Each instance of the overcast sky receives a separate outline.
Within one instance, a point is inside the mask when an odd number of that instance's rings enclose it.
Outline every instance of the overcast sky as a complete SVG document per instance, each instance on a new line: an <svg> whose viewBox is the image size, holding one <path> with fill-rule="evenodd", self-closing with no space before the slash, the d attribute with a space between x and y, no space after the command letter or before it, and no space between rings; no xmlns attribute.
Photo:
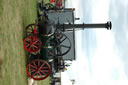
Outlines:
<svg viewBox="0 0 128 85"><path fill-rule="evenodd" d="M76 81L75 85L128 85L128 48L128 0L67 0L68 2L68 7L72 7L76 8L75 15L76 17L80 17L82 19L79 21L75 23L84 23L82 22L89 23L106 23L107 21L111 21L112 23L112 30L100 29L89 29L82 31L80 31L76 32L76 42L77 60L73 62L72 66L68 68L66 72L62 74L64 81L63 79L62 85L71 85L71 83L69 79L75 79Z"/></svg>

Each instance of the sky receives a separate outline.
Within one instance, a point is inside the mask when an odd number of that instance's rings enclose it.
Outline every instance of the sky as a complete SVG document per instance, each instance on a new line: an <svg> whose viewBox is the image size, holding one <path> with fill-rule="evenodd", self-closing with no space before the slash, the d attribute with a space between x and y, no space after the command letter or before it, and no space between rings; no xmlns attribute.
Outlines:
<svg viewBox="0 0 128 85"><path fill-rule="evenodd" d="M67 0L67 7L73 7L76 9L75 14L76 17L80 17L80 20L75 22L76 23L106 23L107 21L111 21L112 23L112 30L102 29L87 29L79 31L76 32L76 54L77 60L73 61L71 67L69 67L67 71L63 73L62 74L62 85L72 85L70 79L75 79L76 81L74 85L128 85L128 67L127 69L128 63L128 56L127 52L128 52L127 48L128 38L128 0Z"/></svg>

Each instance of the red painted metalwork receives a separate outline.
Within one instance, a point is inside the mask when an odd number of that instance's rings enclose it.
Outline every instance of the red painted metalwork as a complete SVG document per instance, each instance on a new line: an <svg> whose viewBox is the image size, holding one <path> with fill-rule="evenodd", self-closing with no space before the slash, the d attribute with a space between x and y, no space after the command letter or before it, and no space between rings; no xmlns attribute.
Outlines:
<svg viewBox="0 0 128 85"><path fill-rule="evenodd" d="M50 3L54 3L56 0L50 0Z"/></svg>
<svg viewBox="0 0 128 85"><path fill-rule="evenodd" d="M42 43L41 43L40 39L35 36L27 36L23 41L23 45L24 49L28 52L34 52L38 51L41 47Z"/></svg>
<svg viewBox="0 0 128 85"><path fill-rule="evenodd" d="M56 7L61 8L62 6L62 0L57 0L56 3Z"/></svg>
<svg viewBox="0 0 128 85"><path fill-rule="evenodd" d="M34 79L35 80L42 80L48 77L50 73L50 66L49 65L46 61L38 59L36 60L34 60L29 63L26 68L26 70L28 77L30 77Z"/></svg>
<svg viewBox="0 0 128 85"><path fill-rule="evenodd" d="M51 5L52 3L56 3L55 4L57 8L62 8L63 4L63 1L61 0L50 0Z"/></svg>

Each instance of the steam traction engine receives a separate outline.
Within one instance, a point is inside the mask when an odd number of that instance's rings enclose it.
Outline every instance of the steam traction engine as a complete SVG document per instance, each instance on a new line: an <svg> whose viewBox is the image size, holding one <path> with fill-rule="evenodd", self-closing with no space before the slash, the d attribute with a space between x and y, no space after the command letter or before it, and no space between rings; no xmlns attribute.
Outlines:
<svg viewBox="0 0 128 85"><path fill-rule="evenodd" d="M61 10L44 11L44 13L38 17L38 18L34 24L31 24L26 27L26 37L23 41L23 45L24 49L28 52L28 63L26 67L26 69L27 75L35 80L42 80L46 78L51 74L61 71L64 71L65 67L67 66L64 61L67 60L62 56L66 56L71 53L71 49L75 54L74 45L72 45L72 41L73 43L75 39L74 36L74 31L83 28L104 28L111 29L111 22L109 22L101 24L74 24L74 20L75 20L73 12L75 10L71 8L65 8ZM73 40L69 39L68 35L65 33L69 33L67 32L73 32ZM70 60L69 58L68 60Z"/></svg>

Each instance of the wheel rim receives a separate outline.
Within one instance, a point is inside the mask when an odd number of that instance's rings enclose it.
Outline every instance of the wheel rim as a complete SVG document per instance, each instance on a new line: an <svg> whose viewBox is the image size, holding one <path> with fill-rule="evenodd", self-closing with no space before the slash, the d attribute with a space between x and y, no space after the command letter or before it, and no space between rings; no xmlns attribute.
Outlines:
<svg viewBox="0 0 128 85"><path fill-rule="evenodd" d="M46 43L49 47L49 45L54 48L51 49L47 48L48 54L52 54L48 56L61 56L65 55L69 52L71 48L71 44L70 39L64 34L60 33L56 33L54 34L48 38L48 41L47 39ZM53 36L54 38L51 40L51 39ZM65 44L65 42L66 42L66 43Z"/></svg>
<svg viewBox="0 0 128 85"><path fill-rule="evenodd" d="M42 43L41 43L40 39L34 36L27 36L23 41L23 46L26 51L30 52L34 52L38 51L41 47Z"/></svg>
<svg viewBox="0 0 128 85"><path fill-rule="evenodd" d="M29 63L26 68L26 70L28 77L30 77L34 79L35 80L42 80L48 77L50 73L50 67L49 65L46 61L42 60L37 59L39 60L34 60Z"/></svg>
<svg viewBox="0 0 128 85"><path fill-rule="evenodd" d="M26 34L27 36L32 35L33 35L34 27L37 31L38 26L37 28L37 25L33 24L29 24L26 28Z"/></svg>

